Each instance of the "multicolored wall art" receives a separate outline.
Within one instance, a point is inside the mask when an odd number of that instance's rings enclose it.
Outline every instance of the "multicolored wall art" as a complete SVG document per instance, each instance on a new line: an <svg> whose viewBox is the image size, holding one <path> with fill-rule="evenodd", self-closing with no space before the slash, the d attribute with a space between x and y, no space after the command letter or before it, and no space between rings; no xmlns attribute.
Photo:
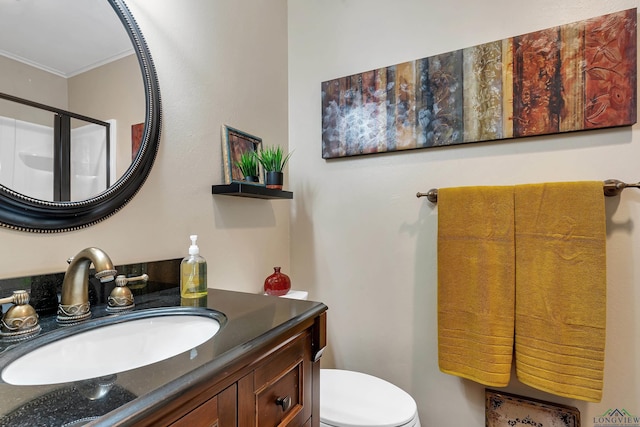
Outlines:
<svg viewBox="0 0 640 427"><path fill-rule="evenodd" d="M322 82L322 154L325 159L383 152L451 145L635 124L637 116L637 13L636 8L511 38Z"/></svg>

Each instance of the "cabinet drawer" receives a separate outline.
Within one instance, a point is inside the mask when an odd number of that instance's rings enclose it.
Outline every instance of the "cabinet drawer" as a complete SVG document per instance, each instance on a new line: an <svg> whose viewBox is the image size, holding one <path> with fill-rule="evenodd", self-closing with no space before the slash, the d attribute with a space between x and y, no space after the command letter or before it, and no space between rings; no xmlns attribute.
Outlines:
<svg viewBox="0 0 640 427"><path fill-rule="evenodd" d="M302 411L302 398L301 394L302 384L302 360L299 360L297 364L293 366L280 377L273 382L256 391L256 395L258 411L257 422L258 426L278 426L283 420L295 418L297 414Z"/></svg>
<svg viewBox="0 0 640 427"><path fill-rule="evenodd" d="M277 426L302 427L311 416L311 334L307 330L269 356L248 375L239 381L239 427L273 427ZM242 415L246 412L247 416Z"/></svg>
<svg viewBox="0 0 640 427"><path fill-rule="evenodd" d="M305 333L298 336L286 345L271 355L259 366L255 370L255 385L256 389L262 388L271 383L276 381L290 370L304 358L306 348L310 342L309 334Z"/></svg>

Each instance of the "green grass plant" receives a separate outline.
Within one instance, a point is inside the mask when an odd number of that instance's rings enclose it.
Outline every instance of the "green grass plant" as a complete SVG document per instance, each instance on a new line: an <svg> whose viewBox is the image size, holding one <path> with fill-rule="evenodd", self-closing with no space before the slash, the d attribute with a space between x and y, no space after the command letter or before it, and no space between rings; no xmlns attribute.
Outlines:
<svg viewBox="0 0 640 427"><path fill-rule="evenodd" d="M235 164L240 170L244 177L251 177L259 175L258 166L258 159L256 155L255 151L247 151L242 153L240 158Z"/></svg>
<svg viewBox="0 0 640 427"><path fill-rule="evenodd" d="M282 172L288 161L292 153L289 153L285 156L283 151L280 146L273 146L269 147L265 147L261 152L256 153L257 160L261 163L265 171Z"/></svg>

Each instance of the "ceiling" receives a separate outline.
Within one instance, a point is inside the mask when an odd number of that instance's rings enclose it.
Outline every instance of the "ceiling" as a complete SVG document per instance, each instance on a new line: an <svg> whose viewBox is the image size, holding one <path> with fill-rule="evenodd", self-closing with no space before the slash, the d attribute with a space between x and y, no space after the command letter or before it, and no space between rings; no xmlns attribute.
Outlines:
<svg viewBox="0 0 640 427"><path fill-rule="evenodd" d="M0 0L0 54L67 78L133 53L132 45L123 25L108 2L104 0Z"/></svg>

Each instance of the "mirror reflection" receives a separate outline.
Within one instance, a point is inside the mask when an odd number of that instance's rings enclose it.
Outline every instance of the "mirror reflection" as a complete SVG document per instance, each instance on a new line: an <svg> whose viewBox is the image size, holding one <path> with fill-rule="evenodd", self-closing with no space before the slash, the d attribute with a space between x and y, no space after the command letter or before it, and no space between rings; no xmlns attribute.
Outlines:
<svg viewBox="0 0 640 427"><path fill-rule="evenodd" d="M125 28L107 0L19 0L0 4L0 102L0 184L26 196L46 201L79 201L88 199L104 191L127 171L140 143L145 117L145 94L139 62Z"/></svg>

